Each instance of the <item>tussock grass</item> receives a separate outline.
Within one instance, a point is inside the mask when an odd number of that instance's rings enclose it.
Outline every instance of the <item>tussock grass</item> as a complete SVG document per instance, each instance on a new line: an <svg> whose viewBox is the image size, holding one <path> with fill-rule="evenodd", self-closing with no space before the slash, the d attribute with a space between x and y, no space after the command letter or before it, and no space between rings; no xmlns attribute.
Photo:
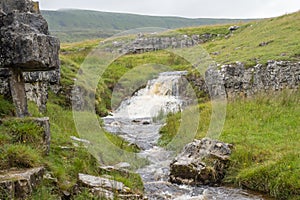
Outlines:
<svg viewBox="0 0 300 200"><path fill-rule="evenodd" d="M268 194L279 199L297 199L300 194L300 147L299 143L300 139L300 128L299 124L300 114L300 90L295 92L287 91L274 94L262 94L249 99L239 99L229 102L227 108L227 115L222 134L219 139L222 141L233 144L234 148L231 158L231 164L228 172L224 180L225 183L232 184ZM160 142L162 146L169 142L176 133L180 122L180 115L176 114L167 118L167 125L162 128ZM209 126L211 114L211 103L199 104L201 114L198 131L196 137L199 139L205 137Z"/></svg>
<svg viewBox="0 0 300 200"><path fill-rule="evenodd" d="M8 144L0 147L0 169L4 170L12 168L28 168L40 166L42 158L41 153L29 146L22 144Z"/></svg>

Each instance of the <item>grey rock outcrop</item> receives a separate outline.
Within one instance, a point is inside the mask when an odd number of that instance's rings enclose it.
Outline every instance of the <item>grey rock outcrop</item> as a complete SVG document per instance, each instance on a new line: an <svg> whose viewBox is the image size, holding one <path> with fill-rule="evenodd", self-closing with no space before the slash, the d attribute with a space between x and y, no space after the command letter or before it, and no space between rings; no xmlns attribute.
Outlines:
<svg viewBox="0 0 300 200"><path fill-rule="evenodd" d="M33 191L41 182L43 178L44 173L45 169L41 167L39 168L35 168L27 170L15 171L0 171L0 199L5 199L9 200L18 199L26 199L31 195Z"/></svg>
<svg viewBox="0 0 300 200"><path fill-rule="evenodd" d="M190 36L186 35L166 36L144 36L139 35L136 39L129 41L113 41L110 45L108 41L106 45L107 46L106 51L112 52L116 52L124 54L135 53L141 53L154 51L166 49L171 48L182 48L191 47L205 42L213 38L218 36L214 34L204 34L202 35L194 35Z"/></svg>
<svg viewBox="0 0 300 200"><path fill-rule="evenodd" d="M259 64L253 67L247 68L241 63L237 62L236 64L224 65L217 69L213 68L208 70L205 75L206 83L212 96L224 95L225 91L228 98L243 97L249 97L261 92L269 92L280 91L284 89L295 89L299 88L300 76L300 63L287 61L269 61L266 66ZM220 89L221 85L225 87L225 90Z"/></svg>
<svg viewBox="0 0 300 200"><path fill-rule="evenodd" d="M170 181L173 183L191 185L216 185L220 184L225 175L229 160L229 156L231 155L231 145L225 143L205 138L204 139L195 141L185 146L183 152L174 159L170 165Z"/></svg>
<svg viewBox="0 0 300 200"><path fill-rule="evenodd" d="M22 117L28 115L26 94L25 89L25 80L23 76L23 72L42 71L47 71L59 68L60 63L58 51L59 51L59 40L49 35L47 22L40 13L38 3L30 0L21 0L17 1L9 0L0 0L1 19L0 24L0 68L5 68L9 69L9 81L10 89L13 101L16 107L17 116Z"/></svg>

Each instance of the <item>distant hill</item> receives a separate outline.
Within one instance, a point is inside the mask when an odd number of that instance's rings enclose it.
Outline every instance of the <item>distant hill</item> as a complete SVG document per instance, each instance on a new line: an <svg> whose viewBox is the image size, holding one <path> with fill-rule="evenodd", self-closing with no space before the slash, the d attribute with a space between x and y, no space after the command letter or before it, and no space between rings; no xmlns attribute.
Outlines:
<svg viewBox="0 0 300 200"><path fill-rule="evenodd" d="M202 18L194 19L175 17L166 17L150 16L131 14L114 13L106 12L82 10L74 10L68 10L48 11L46 10L41 12L49 23L49 27L52 34L57 36L64 42L78 41L80 40L97 38L102 37L108 37L118 32L119 32L136 28L149 27L158 27L170 29L185 27L206 25L230 23L235 23L249 20L241 19L222 19Z"/></svg>

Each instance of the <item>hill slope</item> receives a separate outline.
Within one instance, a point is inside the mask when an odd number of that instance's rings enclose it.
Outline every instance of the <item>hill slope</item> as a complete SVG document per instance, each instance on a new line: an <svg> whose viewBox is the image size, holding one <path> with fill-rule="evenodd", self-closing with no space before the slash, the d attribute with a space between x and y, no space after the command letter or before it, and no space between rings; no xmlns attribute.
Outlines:
<svg viewBox="0 0 300 200"><path fill-rule="evenodd" d="M283 60L300 61L300 43L299 45L300 37L300 12L296 12L291 14L285 15L275 18L255 21L241 25L240 29L234 32L225 38L220 38L202 45L211 55L216 62L222 64L231 63L237 61L243 62L248 66L252 66L258 63L265 64L269 60ZM199 32L201 28L196 28L192 29L186 29L190 31Z"/></svg>
<svg viewBox="0 0 300 200"><path fill-rule="evenodd" d="M207 25L211 24L232 23L242 21L246 21L248 20L234 19L214 19L206 18L192 19L176 17L166 17L150 16L131 14L113 13L96 11L80 10L59 10L57 11L42 11L43 16L45 17L49 24L50 31L55 35L57 35L63 41L72 41L102 37L107 37L117 32L136 28L149 27L158 27L170 29L193 26Z"/></svg>

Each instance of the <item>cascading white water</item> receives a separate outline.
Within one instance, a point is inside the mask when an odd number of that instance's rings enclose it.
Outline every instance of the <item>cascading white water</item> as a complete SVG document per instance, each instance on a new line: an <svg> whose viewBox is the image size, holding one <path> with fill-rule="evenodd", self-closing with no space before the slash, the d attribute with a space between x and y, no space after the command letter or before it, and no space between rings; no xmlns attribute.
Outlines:
<svg viewBox="0 0 300 200"><path fill-rule="evenodd" d="M152 80L148 82L147 86L143 89L139 90L136 94L129 99L121 103L121 105L114 113L113 117L123 118L125 117L130 119L145 118L153 118L161 112L165 113L181 111L183 102L180 98L179 81L187 72L183 71L181 72L169 72L161 73L157 79Z"/></svg>
<svg viewBox="0 0 300 200"><path fill-rule="evenodd" d="M159 138L159 130L163 124L153 122L152 118L156 116L161 112L167 113L181 111L185 103L180 93L180 79L188 72L166 72L160 74L158 78L148 82L147 86L139 91L130 98L122 102L119 108L111 116L103 118L106 130L112 133L120 135L126 140L139 146L142 150L139 154L140 157L147 158L151 164L137 171L141 176L143 180L145 188L145 192L149 199L173 199L182 200L195 199L199 200L203 199L230 200L260 200L264 198L249 194L243 190L226 188L196 187L174 185L168 182L169 170L169 165L172 159L172 153L156 145Z"/></svg>

